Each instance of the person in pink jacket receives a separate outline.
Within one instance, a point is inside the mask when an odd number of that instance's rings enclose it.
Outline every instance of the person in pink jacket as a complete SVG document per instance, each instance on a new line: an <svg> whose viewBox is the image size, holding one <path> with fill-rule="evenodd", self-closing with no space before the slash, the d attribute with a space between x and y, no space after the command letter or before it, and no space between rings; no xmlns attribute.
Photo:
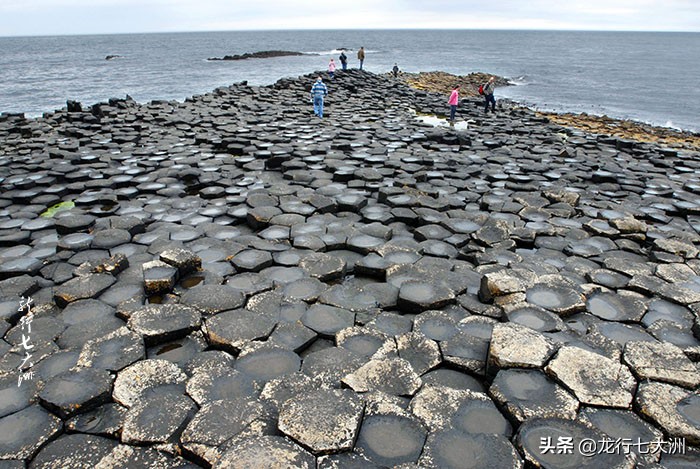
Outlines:
<svg viewBox="0 0 700 469"><path fill-rule="evenodd" d="M329 75L331 78L332 79L334 78L334 74L336 69L336 65L333 58L331 58L329 63L328 68Z"/></svg>
<svg viewBox="0 0 700 469"><path fill-rule="evenodd" d="M454 122L456 110L459 102L459 92L461 85L456 85L453 89L450 95L448 102L450 106L450 122Z"/></svg>

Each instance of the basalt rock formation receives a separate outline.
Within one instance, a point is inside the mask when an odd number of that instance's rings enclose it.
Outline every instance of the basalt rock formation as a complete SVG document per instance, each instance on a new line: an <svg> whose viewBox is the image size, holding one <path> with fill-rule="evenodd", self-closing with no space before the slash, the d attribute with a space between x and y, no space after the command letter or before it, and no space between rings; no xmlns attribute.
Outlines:
<svg viewBox="0 0 700 469"><path fill-rule="evenodd" d="M246 53L239 55L227 55L221 58L215 57L208 58L207 60L214 61L218 61L225 60L223 61L242 60L254 58L267 58L287 56L296 56L307 55L301 52L289 51L274 50L269 51L262 51L251 53Z"/></svg>
<svg viewBox="0 0 700 469"><path fill-rule="evenodd" d="M399 78L413 88L426 91L447 94L457 85L461 84L460 96L465 97L474 97L479 96L478 89L492 77L496 79L495 83L497 87L510 86L510 82L505 78L485 73L479 72L472 73L464 76L455 75L440 71L409 73L400 73Z"/></svg>
<svg viewBox="0 0 700 469"><path fill-rule="evenodd" d="M403 83L354 69L328 81L327 118L315 118L308 100L314 74L256 88L240 83L180 102L115 100L99 105L100 113L66 108L33 120L13 113L0 116L0 457L8 467L380 467L614 467L699 465L700 361L700 154L564 128L525 109L504 107L484 116L478 99L463 101L454 128L437 118L435 127L418 118L447 112L444 95L409 88ZM31 332L27 331L22 297L33 298ZM28 339L32 361L23 364ZM612 451L609 442L628 438Z"/></svg>

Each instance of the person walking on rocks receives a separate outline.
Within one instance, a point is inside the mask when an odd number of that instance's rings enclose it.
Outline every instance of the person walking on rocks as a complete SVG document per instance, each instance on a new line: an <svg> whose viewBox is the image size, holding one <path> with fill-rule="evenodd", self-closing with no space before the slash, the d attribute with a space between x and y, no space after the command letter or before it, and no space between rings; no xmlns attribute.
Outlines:
<svg viewBox="0 0 700 469"><path fill-rule="evenodd" d="M459 103L459 92L461 85L457 84L453 89L448 100L448 104L450 105L450 122L454 122L455 118L456 111Z"/></svg>
<svg viewBox="0 0 700 469"><path fill-rule="evenodd" d="M488 113L489 107L490 103L492 107L492 112L496 112L496 103L494 95L495 87L495 77L491 77L488 82L483 85L483 89L485 102L485 113Z"/></svg>
<svg viewBox="0 0 700 469"><path fill-rule="evenodd" d="M365 57L365 51L363 46L358 50L357 57L360 63L359 69L362 70L363 68L363 64Z"/></svg>
<svg viewBox="0 0 700 469"><path fill-rule="evenodd" d="M328 67L328 72L331 79L334 79L335 69L336 71L336 65L333 58L331 58Z"/></svg>
<svg viewBox="0 0 700 469"><path fill-rule="evenodd" d="M328 95L328 91L326 86L323 82L321 77L319 76L314 84L311 89L311 93L315 116L316 115L321 118L323 118L324 97Z"/></svg>
<svg viewBox="0 0 700 469"><path fill-rule="evenodd" d="M394 78L398 78L399 68L397 64L398 63L395 63L392 69L392 71Z"/></svg>
<svg viewBox="0 0 700 469"><path fill-rule="evenodd" d="M339 58L340 61L342 66L342 70L345 71L347 70L347 56L345 53L345 51L341 51Z"/></svg>

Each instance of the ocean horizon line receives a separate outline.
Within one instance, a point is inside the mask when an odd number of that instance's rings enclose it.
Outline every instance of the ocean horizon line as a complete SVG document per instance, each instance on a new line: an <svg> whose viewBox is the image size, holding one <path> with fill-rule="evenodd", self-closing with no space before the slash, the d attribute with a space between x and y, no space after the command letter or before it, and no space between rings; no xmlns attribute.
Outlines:
<svg viewBox="0 0 700 469"><path fill-rule="evenodd" d="M409 27L405 28L315 28L261 29L219 30L197 30L185 31L181 30L165 31L142 31L97 33L93 32L65 34L40 34L0 35L0 39L29 38L74 37L94 37L136 35L198 34L227 33L251 33L274 32L353 32L368 31L389 32L412 31L462 31L485 32L507 32L588 33L647 34L686 34L691 35L700 34L700 31L676 30L641 30L631 29L627 30L611 29L564 29L516 28L511 29L495 28L422 28Z"/></svg>

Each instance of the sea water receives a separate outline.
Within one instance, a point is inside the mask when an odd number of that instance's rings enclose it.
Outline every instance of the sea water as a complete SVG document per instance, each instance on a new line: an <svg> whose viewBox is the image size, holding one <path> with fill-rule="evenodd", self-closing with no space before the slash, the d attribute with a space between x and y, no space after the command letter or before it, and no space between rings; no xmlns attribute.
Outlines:
<svg viewBox="0 0 700 469"><path fill-rule="evenodd" d="M325 69L331 56L338 62L339 49L348 48L349 67L357 67L356 50L363 45L366 51L365 69L385 74L397 63L400 69L409 72L440 70L458 74L482 71L508 77L516 86L497 89L497 98L506 97L543 110L579 112L636 120L688 130L700 131L700 33L443 30L369 30L365 31L284 31L220 32L0 38L0 112L21 112L34 116L63 107L69 98L87 105L128 94L141 103L155 99L178 100L244 80L253 85L268 85L283 77L295 76ZM310 55L236 61L206 61L210 58L262 50L290 50L304 52ZM111 60L104 60L109 54L122 56Z"/></svg>

